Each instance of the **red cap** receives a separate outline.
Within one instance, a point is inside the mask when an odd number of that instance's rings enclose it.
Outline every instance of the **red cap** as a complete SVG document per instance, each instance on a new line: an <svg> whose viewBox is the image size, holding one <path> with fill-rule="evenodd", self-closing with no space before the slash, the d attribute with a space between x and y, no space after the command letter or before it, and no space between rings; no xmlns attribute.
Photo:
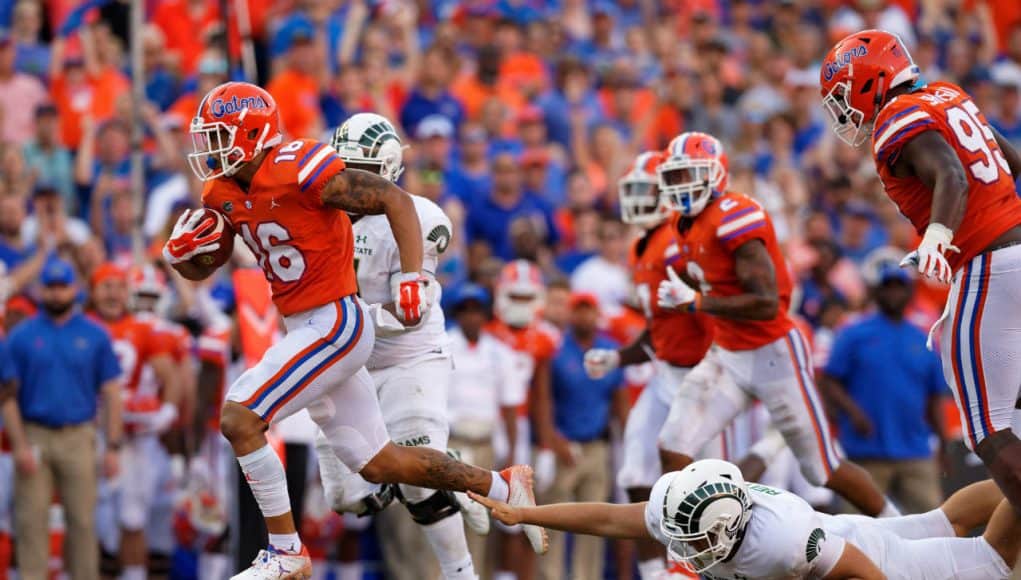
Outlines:
<svg viewBox="0 0 1021 580"><path fill-rule="evenodd" d="M519 162L523 167L540 166L544 166L548 164L550 160L550 157L547 151L541 148L532 148L523 152L519 158Z"/></svg>
<svg viewBox="0 0 1021 580"><path fill-rule="evenodd" d="M93 287L106 280L111 279L118 279L127 282L127 272L120 267L110 262L106 262L96 268L91 275L90 282Z"/></svg>
<svg viewBox="0 0 1021 580"><path fill-rule="evenodd" d="M572 293L569 299L569 307L572 309L585 305L598 309L599 307L599 301L595 294L588 292L579 292L577 291Z"/></svg>

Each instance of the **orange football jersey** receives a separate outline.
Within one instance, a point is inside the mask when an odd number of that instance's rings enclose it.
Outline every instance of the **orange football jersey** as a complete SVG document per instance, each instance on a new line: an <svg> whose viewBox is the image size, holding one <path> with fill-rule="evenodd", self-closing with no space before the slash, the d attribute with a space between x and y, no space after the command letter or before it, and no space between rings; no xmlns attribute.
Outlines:
<svg viewBox="0 0 1021 580"><path fill-rule="evenodd" d="M907 94L898 96L885 105L876 118L872 143L875 165L889 196L921 235L927 227L931 213L932 191L916 177L896 177L891 170L903 147L919 134L928 131L938 131L956 152L965 170L969 184L967 205L964 217L954 236L953 243L961 249L960 253L948 253L948 261L955 270L980 253L994 240L1013 226L1021 224L1021 205L1009 167L984 116L963 89L950 83L934 82Z"/></svg>
<svg viewBox="0 0 1021 580"><path fill-rule="evenodd" d="M712 317L703 313L692 313L661 309L657 304L656 295L660 283L667 279L666 269L668 259L678 254L678 244L669 223L663 223L632 244L630 259L633 280L638 299L648 321L651 341L657 358L674 366L691 367L701 361L713 341L714 329Z"/></svg>
<svg viewBox="0 0 1021 580"><path fill-rule="evenodd" d="M517 352L523 352L527 354L536 362L551 360L559 347L560 339L560 334L558 330L547 322L541 321L532 324L524 328L511 327L502 321L495 319L486 325L485 330L497 338Z"/></svg>
<svg viewBox="0 0 1021 580"><path fill-rule="evenodd" d="M681 217L678 213L670 221L671 232L676 235L677 253L666 260L681 275L685 274L698 283L698 289L703 295L726 297L745 293L737 277L734 251L747 242L758 238L764 243L773 264L779 301L779 312L769 321L731 319L722 317L714 317L716 342L723 348L733 351L749 350L761 347L785 335L794 325L788 313L792 289L792 282L769 216L758 202L743 194L728 192L711 201L684 231L679 230Z"/></svg>
<svg viewBox="0 0 1021 580"><path fill-rule="evenodd" d="M122 368L123 386L128 396L142 395L156 397L158 393L158 386L142 379L151 358L164 354L173 357L177 347L171 334L159 332L154 324L149 320L138 318L132 315L127 315L116 321L106 321L95 316L95 320L105 326L111 335L114 351ZM138 392L143 385L151 392L142 393Z"/></svg>
<svg viewBox="0 0 1021 580"><path fill-rule="evenodd" d="M202 198L205 206L223 213L257 258L266 278L271 284L274 302L281 315L290 315L335 301L357 291L353 262L353 236L350 221L346 213L326 206L319 197L325 184L346 167L330 145L303 138L270 150L255 175L247 192L229 178L219 178L206 183Z"/></svg>

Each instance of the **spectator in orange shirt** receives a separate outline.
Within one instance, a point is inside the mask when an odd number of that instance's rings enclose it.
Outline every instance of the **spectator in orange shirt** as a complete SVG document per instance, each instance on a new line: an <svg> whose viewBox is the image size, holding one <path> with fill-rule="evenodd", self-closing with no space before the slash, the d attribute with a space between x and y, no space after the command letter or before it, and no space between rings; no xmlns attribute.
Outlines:
<svg viewBox="0 0 1021 580"><path fill-rule="evenodd" d="M318 74L323 63L315 45L315 31L311 28L296 28L291 34L290 45L284 59L284 67L270 82L266 88L276 99L285 133L293 138L318 138L325 128L319 102L320 92L320 83Z"/></svg>
<svg viewBox="0 0 1021 580"><path fill-rule="evenodd" d="M176 59L182 76L189 76L195 72L205 47L204 39L209 28L219 24L220 17L217 3L204 0L164 0L155 11L152 20L163 32L166 38L166 46L171 58Z"/></svg>
<svg viewBox="0 0 1021 580"><path fill-rule="evenodd" d="M494 46L488 45L481 48L478 53L476 69L473 73L463 75L453 84L452 93L463 103L468 120L477 120L481 118L484 104L492 97L499 99L513 114L525 104L525 98L519 91L509 84L499 82L503 58L502 52Z"/></svg>

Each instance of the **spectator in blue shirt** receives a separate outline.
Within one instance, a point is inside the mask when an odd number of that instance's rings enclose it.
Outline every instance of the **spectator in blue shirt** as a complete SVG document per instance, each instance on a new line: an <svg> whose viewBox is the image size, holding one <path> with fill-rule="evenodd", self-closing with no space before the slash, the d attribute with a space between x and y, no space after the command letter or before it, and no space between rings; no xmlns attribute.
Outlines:
<svg viewBox="0 0 1021 580"><path fill-rule="evenodd" d="M492 189L487 197L476 201L469 208L466 227L468 240L472 245L486 244L492 254L506 261L516 258L510 232L511 222L523 217L534 220L542 232L542 238L548 246L554 246L559 239L553 217L552 207L538 197L524 192L520 164L516 156L510 153L500 153L493 158L491 167Z"/></svg>
<svg viewBox="0 0 1021 580"><path fill-rule="evenodd" d="M538 394L537 426L550 415L543 407L549 403L552 407L552 434L549 438L557 460L556 476L551 487L544 495L542 503L607 501L611 486L609 436L611 423L616 420L621 428L624 424L628 405L621 370L616 370L599 379L588 378L583 365L585 351L594 348L616 349L619 345L599 332L600 314L598 299L592 293L576 292L569 299L568 326L559 349L551 361L552 378L549 398ZM563 533L550 531L550 551L540 562L541 578L603 578L603 540L588 536L575 536L569 576L564 574L565 538Z"/></svg>
<svg viewBox="0 0 1021 580"><path fill-rule="evenodd" d="M934 433L945 443L940 412L942 399L947 392L938 356L926 349L926 333L904 319L904 313L914 294L913 283L908 273L892 261L877 264L868 260L865 270L877 311L851 324L838 333L820 381L837 409L840 440L848 457L868 470L879 486L908 512L919 513L935 508L941 501L938 467L932 456Z"/></svg>
<svg viewBox="0 0 1021 580"><path fill-rule="evenodd" d="M423 64L417 84L409 95L400 112L400 122L406 133L414 134L420 121L432 115L441 115L449 119L455 128L460 127L465 115L463 106L451 93L449 89L454 77L453 64L457 61L451 49L435 45L423 54Z"/></svg>
<svg viewBox="0 0 1021 580"><path fill-rule="evenodd" d="M103 396L106 419L106 450L103 463L106 477L117 475L121 430L120 367L107 331L74 308L77 291L73 267L63 260L51 259L42 270L41 313L19 324L10 334L8 346L14 372L1 397L5 428L11 438L16 465L15 492L15 515L16 555L23 578L44 578L48 574L49 548L49 509L55 490L62 500L66 521L65 563L71 578L91 580L100 577L94 515L97 501L96 434L97 398Z"/></svg>

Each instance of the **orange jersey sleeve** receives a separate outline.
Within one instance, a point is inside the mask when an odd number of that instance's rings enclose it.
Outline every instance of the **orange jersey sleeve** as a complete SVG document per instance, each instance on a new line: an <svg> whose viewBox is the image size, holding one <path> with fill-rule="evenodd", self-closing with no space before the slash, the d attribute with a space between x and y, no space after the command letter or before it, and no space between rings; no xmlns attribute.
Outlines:
<svg viewBox="0 0 1021 580"><path fill-rule="evenodd" d="M329 145L310 140L297 140L271 150L256 173L247 191L242 190L232 179L220 178L207 183L203 195L204 206L223 212L256 258L272 289L274 303L281 314L287 316L335 301L357 291L353 262L353 236L350 221L346 213L325 205L321 198L322 187L345 169L344 163Z"/></svg>
<svg viewBox="0 0 1021 580"><path fill-rule="evenodd" d="M756 201L742 194L728 192L713 200L684 230L679 215L671 220L671 233L675 235L678 246L677 253L667 258L667 263L696 283L700 292L704 295L722 297L737 296L746 293L737 276L735 253L741 246L753 240L760 240L765 246L775 273L775 282L779 300L778 314L772 320L739 320L714 316L716 342L723 348L734 351L749 350L763 346L781 337L794 327L788 312L793 285L769 216Z"/></svg>
<svg viewBox="0 0 1021 580"><path fill-rule="evenodd" d="M906 144L923 132L937 131L954 150L961 162L968 180L968 201L964 216L954 235L953 243L961 249L960 253L949 253L948 260L955 270L983 251L994 240L1013 226L1021 224L1021 203L1008 165L983 114L963 89L950 83L935 82L892 100L884 106L877 117L873 133L872 148L877 171L889 196L921 235L927 227L931 216L932 191L916 176L901 177L894 175L892 168Z"/></svg>
<svg viewBox="0 0 1021 580"><path fill-rule="evenodd" d="M678 243L668 222L649 232L645 237L636 241L632 255L632 276L638 298L649 324L650 337L656 357L674 366L687 367L694 366L702 359L713 341L714 327L711 317L703 313L691 313L662 309L657 305L656 294L660 283L667 279L666 269L668 260L678 255Z"/></svg>

